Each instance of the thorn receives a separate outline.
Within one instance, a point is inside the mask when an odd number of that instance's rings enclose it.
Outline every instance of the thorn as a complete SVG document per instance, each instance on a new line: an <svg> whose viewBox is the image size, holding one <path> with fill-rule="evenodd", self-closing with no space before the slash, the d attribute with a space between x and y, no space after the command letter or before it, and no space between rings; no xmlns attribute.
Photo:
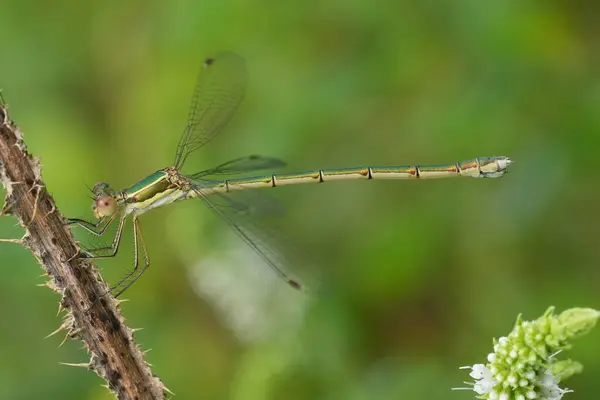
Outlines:
<svg viewBox="0 0 600 400"><path fill-rule="evenodd" d="M62 346L67 340L68 338L69 340L69 333L67 333L62 341L58 346L58 348L62 347Z"/></svg>
<svg viewBox="0 0 600 400"><path fill-rule="evenodd" d="M61 326L51 333L47 335L44 339L47 339L56 334L62 330L66 329L64 322Z"/></svg>
<svg viewBox="0 0 600 400"><path fill-rule="evenodd" d="M32 216L30 220L25 226L27 229L32 222L33 222L36 217L36 216L38 209L38 204L40 196L40 194L44 188L44 186L39 184L35 184L29 189L28 193L31 193L34 189L35 188L37 189Z"/></svg>
<svg viewBox="0 0 600 400"><path fill-rule="evenodd" d="M145 328L131 328L131 332L134 333L138 331L140 331L144 329Z"/></svg>
<svg viewBox="0 0 600 400"><path fill-rule="evenodd" d="M63 305L62 298L61 301L59 303L58 310L56 316L57 316L64 310Z"/></svg>
<svg viewBox="0 0 600 400"><path fill-rule="evenodd" d="M42 287L46 287L52 289L50 290L58 291L58 289L53 279L48 281L44 283L38 284L35 286Z"/></svg>
<svg viewBox="0 0 600 400"><path fill-rule="evenodd" d="M143 353L144 355L150 352L151 351L153 350L150 348L148 349L143 351Z"/></svg>
<svg viewBox="0 0 600 400"><path fill-rule="evenodd" d="M174 395L174 392L173 392L169 389L163 384L163 387L165 391L172 395Z"/></svg>
<svg viewBox="0 0 600 400"><path fill-rule="evenodd" d="M12 215L12 211L13 205L8 203L10 202L6 201L5 202L1 209L0 210L0 216L8 215Z"/></svg>
<svg viewBox="0 0 600 400"><path fill-rule="evenodd" d="M73 318L71 315L67 315L64 317L64 321L58 329L54 332L47 336L48 337L49 337L55 334L59 331L61 330L65 330L68 332L67 333L62 341L58 346L60 348L66 341L69 338L72 331L73 323L74 323Z"/></svg>
<svg viewBox="0 0 600 400"><path fill-rule="evenodd" d="M112 305L116 307L119 307L122 301L126 301L128 300L123 300L112 297ZM107 296L107 298L110 298L111 293L109 289L108 288L105 292L105 296Z"/></svg>
<svg viewBox="0 0 600 400"><path fill-rule="evenodd" d="M72 338L77 336L82 330L81 328L76 328L78 329L73 329L68 332L69 337L71 337Z"/></svg>
<svg viewBox="0 0 600 400"><path fill-rule="evenodd" d="M107 389L112 393L114 394L113 391L108 384L104 384L100 386L107 388L105 389Z"/></svg>
<svg viewBox="0 0 600 400"><path fill-rule="evenodd" d="M60 362L58 363L65 366L78 367L82 367L88 369L90 368L90 364L88 363L68 363Z"/></svg>
<svg viewBox="0 0 600 400"><path fill-rule="evenodd" d="M22 245L24 245L24 240L22 239L0 239L0 242L15 243Z"/></svg>

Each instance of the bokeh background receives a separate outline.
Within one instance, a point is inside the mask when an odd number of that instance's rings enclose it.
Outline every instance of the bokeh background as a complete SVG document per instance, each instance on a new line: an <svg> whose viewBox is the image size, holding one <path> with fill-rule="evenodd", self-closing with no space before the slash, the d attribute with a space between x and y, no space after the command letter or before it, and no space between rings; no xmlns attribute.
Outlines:
<svg viewBox="0 0 600 400"><path fill-rule="evenodd" d="M287 210L279 222L282 234L316 261L303 271L318 276L319 296L299 295L277 280L263 262L199 201L185 202L144 215L141 220L153 265L126 294L123 310L131 327L145 328L135 336L158 374L179 399L471 399L473 392L450 392L469 377L457 367L484 361L494 338L509 332L518 313L534 320L551 304L561 310L575 306L600 307L599 195L600 103L598 6L592 2L528 1L479 2L393 1L170 1L42 2L3 0L0 15L0 86L31 152L42 160L44 181L64 214L92 219L87 187L102 180L121 188L172 162L199 67L204 58L226 48L245 57L251 78L245 102L220 136L190 158L189 173L250 153L276 156L288 161L287 171L368 164L395 165L453 162L479 156L508 155L517 162L502 180L358 181L288 187L261 194ZM0 244L0 399L111 399L101 380L86 369L60 366L59 362L80 363L88 359L79 342L44 337L58 327L57 295L36 285L45 281L33 256L17 244ZM595 332L579 341L567 355L585 364L584 373L566 382L575 392L566 398L590 399L596 396L600 371L600 333ZM108 282L116 282L130 267L133 241L127 238L117 259L98 262ZM0 237L20 237L22 231L13 217L1 217ZM95 243L84 231L74 230L83 243Z"/></svg>

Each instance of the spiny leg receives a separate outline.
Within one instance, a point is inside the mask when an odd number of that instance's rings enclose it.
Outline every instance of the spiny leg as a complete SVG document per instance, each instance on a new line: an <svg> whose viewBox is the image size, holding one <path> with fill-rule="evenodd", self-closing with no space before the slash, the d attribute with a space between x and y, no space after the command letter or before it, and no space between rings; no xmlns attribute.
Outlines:
<svg viewBox="0 0 600 400"><path fill-rule="evenodd" d="M103 255L98 255L86 250L82 250L79 254L75 255L84 258L93 259L110 258L116 256L120 244L127 214L122 213L120 217L119 222L115 236L111 245L95 249L96 251L105 250L112 250L111 254ZM67 224L72 224L79 225L95 235L100 236L104 234L108 228L116 218L116 213L110 217L102 228L98 229L106 219L104 218L100 220L96 223L92 223L81 219L67 219ZM109 294L110 291L107 292L99 296L93 301L92 305L102 297Z"/></svg>
<svg viewBox="0 0 600 400"><path fill-rule="evenodd" d="M117 297L125 291L146 271L150 264L147 248L144 240L138 218L134 216L133 220L134 230L134 268L122 279L114 286L110 289L113 291L121 286L121 289L113 296ZM136 275L139 265L139 246L141 246L144 255L145 265Z"/></svg>
<svg viewBox="0 0 600 400"><path fill-rule="evenodd" d="M0 216L12 214L12 210L17 201L18 200L11 196L6 196L4 203L1 209L0 210ZM8 182L8 185L12 186L15 185L23 184L25 182L19 181L15 182Z"/></svg>
<svg viewBox="0 0 600 400"><path fill-rule="evenodd" d="M126 217L124 213L120 218L118 227L115 236L111 245L104 247L96 249L94 250L112 250L111 254L102 255L98 255L84 249L83 257L92 259L111 258L117 254L121 240ZM91 232L98 234L98 236L102 235L115 218L116 217L112 216L105 226L99 231L95 231L88 229ZM79 224L79 222L74 222L83 227L86 226Z"/></svg>
<svg viewBox="0 0 600 400"><path fill-rule="evenodd" d="M66 220L66 225L75 225L79 226L83 228L89 232L97 236L102 236L114 220L117 214L113 214L110 218L102 218L94 223L82 219L68 218ZM82 249L73 255L68 261L78 257L93 258L93 253L86 249ZM98 251L110 249L113 247L111 246L105 246L100 248L94 249L94 251ZM104 223L104 226L101 225Z"/></svg>
<svg viewBox="0 0 600 400"><path fill-rule="evenodd" d="M94 223L81 219L70 219L72 218L67 219L67 224L72 225L77 225L85 229L89 232L97 236L102 236L115 219L117 214L113 214L109 219L103 218ZM106 225L102 226L103 222Z"/></svg>
<svg viewBox="0 0 600 400"><path fill-rule="evenodd" d="M134 250L134 257L133 268L121 279L113 286L110 288L111 292L113 292L121 286L136 272L139 265L138 241L137 217L133 216L133 228ZM122 293L122 290L117 293L120 294Z"/></svg>

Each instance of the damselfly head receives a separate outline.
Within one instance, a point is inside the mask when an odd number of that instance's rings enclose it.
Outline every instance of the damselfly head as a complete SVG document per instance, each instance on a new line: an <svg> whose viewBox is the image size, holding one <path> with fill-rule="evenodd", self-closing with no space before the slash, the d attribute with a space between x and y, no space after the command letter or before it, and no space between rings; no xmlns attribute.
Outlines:
<svg viewBox="0 0 600 400"><path fill-rule="evenodd" d="M92 206L94 214L96 218L110 217L116 212L117 206L116 200L112 196L108 195L102 195L97 197Z"/></svg>
<svg viewBox="0 0 600 400"><path fill-rule="evenodd" d="M110 217L116 212L117 208L117 204L115 199L113 196L113 191L107 183L101 183L96 184L93 189L93 192L95 196L94 202L92 206L93 211L96 218Z"/></svg>
<svg viewBox="0 0 600 400"><path fill-rule="evenodd" d="M96 198L100 196L105 194L112 195L114 194L114 191L110 188L109 184L102 182L100 182L95 184L92 190Z"/></svg>

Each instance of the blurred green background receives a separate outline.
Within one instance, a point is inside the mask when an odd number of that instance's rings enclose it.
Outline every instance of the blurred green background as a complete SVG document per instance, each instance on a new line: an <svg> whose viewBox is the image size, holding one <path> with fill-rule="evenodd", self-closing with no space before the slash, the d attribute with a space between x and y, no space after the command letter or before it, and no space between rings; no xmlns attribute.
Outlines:
<svg viewBox="0 0 600 400"><path fill-rule="evenodd" d="M507 155L517 160L510 173L502 180L360 181L289 187L266 193L286 208L281 230L317 261L323 295L313 298L294 292L277 280L261 260L199 201L184 202L146 215L141 220L152 261L151 268L126 294L123 311L131 327L145 329L135 334L154 370L179 399L472 399L473 392L450 392L470 377L457 367L484 362L495 338L509 332L519 312L527 319L538 318L550 304L561 310L575 306L600 307L599 183L600 103L598 5L592 2L527 1L330 1L326 2L222 1L41 2L4 0L0 12L0 85L31 152L42 160L44 181L64 214L92 219L87 186L105 180L119 189L172 162L199 67L204 58L226 48L246 58L251 79L245 102L222 134L190 159L189 173L252 153L285 158L288 171L346 166L453 162L478 156ZM0 399L111 399L101 379L85 369L59 366L59 362L80 363L88 359L79 342L69 341L59 348L60 335L43 339L62 322L56 314L58 295L36 285L45 281L34 257L19 245L0 244ZM584 373L566 382L575 392L566 398L591 399L597 391L600 366L599 332L581 339L567 355L585 364ZM131 265L132 243L128 237L117 259L98 262L109 282L116 282ZM0 237L20 237L22 231L12 217L0 217ZM74 232L86 244L93 240L79 229Z"/></svg>

